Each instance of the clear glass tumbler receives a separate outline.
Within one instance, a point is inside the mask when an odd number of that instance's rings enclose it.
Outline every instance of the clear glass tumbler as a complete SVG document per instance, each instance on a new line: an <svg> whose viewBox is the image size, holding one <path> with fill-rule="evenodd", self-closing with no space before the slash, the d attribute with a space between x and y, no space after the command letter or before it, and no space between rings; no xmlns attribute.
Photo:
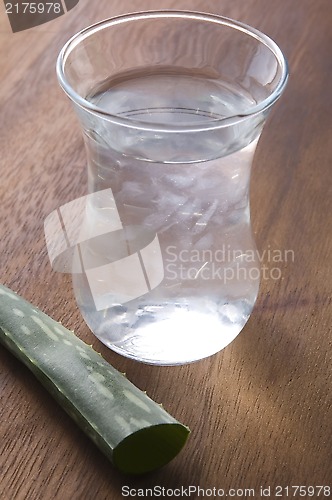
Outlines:
<svg viewBox="0 0 332 500"><path fill-rule="evenodd" d="M288 74L286 61L278 46L267 36L248 26L226 18L194 12L160 11L120 16L86 28L69 40L58 57L57 70L60 85L72 101L82 129L87 153L89 194L86 198L79 242L75 247L73 285L76 301L86 323L98 338L116 352L147 363L172 365L194 361L216 353L232 341L240 332L251 314L259 288L259 266L250 224L249 189L251 165L258 139L269 111L284 89Z"/></svg>

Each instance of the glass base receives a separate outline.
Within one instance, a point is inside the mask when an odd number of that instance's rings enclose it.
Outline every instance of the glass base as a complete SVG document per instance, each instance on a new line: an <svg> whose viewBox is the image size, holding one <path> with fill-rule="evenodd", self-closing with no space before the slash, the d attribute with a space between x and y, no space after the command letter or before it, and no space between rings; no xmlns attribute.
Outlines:
<svg viewBox="0 0 332 500"><path fill-rule="evenodd" d="M185 364L200 360L215 354L232 342L242 329L238 324L221 325L219 321L206 315L197 313L186 313L179 310L179 314L167 320L141 328L134 332L123 341L116 344L112 343L104 336L96 335L105 345L119 354L144 363L159 365L174 365Z"/></svg>
<svg viewBox="0 0 332 500"><path fill-rule="evenodd" d="M251 290L250 298L216 302L212 297L190 297L172 302L145 301L132 301L124 306L119 304L106 309L97 311L94 306L92 297L83 275L74 275L73 283L76 300L85 321L95 336L109 348L121 355L145 363L157 365L174 365L190 363L210 356L220 351L236 338L243 328L248 320L254 305L258 290L258 283Z"/></svg>

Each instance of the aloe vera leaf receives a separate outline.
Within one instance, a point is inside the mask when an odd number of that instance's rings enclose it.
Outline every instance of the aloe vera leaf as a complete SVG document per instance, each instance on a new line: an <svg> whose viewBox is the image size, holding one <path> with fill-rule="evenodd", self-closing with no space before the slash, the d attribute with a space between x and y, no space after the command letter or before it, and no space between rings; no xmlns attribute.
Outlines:
<svg viewBox="0 0 332 500"><path fill-rule="evenodd" d="M27 366L73 419L118 469L125 473L134 474L141 474L163 466L176 456L185 444L190 431L134 385L124 376L103 359L100 355L82 341L72 332L33 306L8 288L0 285L0 342Z"/></svg>

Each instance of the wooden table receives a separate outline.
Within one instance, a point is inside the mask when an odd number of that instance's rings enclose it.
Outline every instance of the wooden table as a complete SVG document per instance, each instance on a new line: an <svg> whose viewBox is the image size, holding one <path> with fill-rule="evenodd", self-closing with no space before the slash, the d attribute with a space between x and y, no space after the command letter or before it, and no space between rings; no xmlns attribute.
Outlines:
<svg viewBox="0 0 332 500"><path fill-rule="evenodd" d="M192 432L185 449L167 466L157 472L136 479L120 475L39 384L28 370L2 348L0 352L0 498L4 500L71 499L121 499L124 484L133 488L163 487L171 489L195 485L204 488L255 490L255 498L261 498L260 487L271 488L271 498L278 498L276 486L290 487L298 485L309 486L332 485L332 406L331 259L332 65L332 2L328 0L255 0L218 2L205 0L159 1L82 0L72 11L44 25L12 34L2 3L0 30L1 111L0 254L1 281L67 326L102 353L104 357L154 399L163 402L167 410L190 427ZM74 302L69 277L53 272L49 263L43 235L43 221L50 212L68 201L85 194L85 155L77 122L69 103L58 86L54 69L57 54L66 40L79 29L93 22L116 14L154 8L157 4L161 8L177 8L215 12L248 23L265 32L277 41L289 60L291 77L285 93L272 112L257 149L253 170L251 198L253 224L259 251L292 249L295 258L281 264L281 279L263 279L257 304L245 329L229 347L211 358L182 367L160 367L144 365L121 357L101 345L84 324ZM238 491L234 498L249 498L251 493ZM287 498L285 488L280 497Z"/></svg>

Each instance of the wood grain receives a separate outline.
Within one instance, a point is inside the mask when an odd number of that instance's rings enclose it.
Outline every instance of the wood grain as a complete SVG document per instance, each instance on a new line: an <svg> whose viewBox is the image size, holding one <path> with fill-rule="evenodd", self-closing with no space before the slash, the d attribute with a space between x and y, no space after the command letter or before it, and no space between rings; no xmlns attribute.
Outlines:
<svg viewBox="0 0 332 500"><path fill-rule="evenodd" d="M190 426L192 434L185 450L168 466L153 474L135 479L119 475L25 368L5 350L0 350L0 499L5 500L72 499L120 499L122 485L140 488L159 486L174 488L196 484L203 488L255 488L258 498L260 486L290 485L332 485L332 446L331 223L332 95L331 91L332 3L328 0L280 0L276 2L249 0L244 2L196 0L158 2L158 8L177 8L214 12L246 22L267 33L278 42L289 60L291 77L285 94L272 112L259 144L254 163L251 193L252 220L259 249L292 249L296 259L282 264L282 278L263 280L258 301L253 314L241 335L228 347L217 355L195 364L173 368L147 366L117 356L99 343L84 324L75 306L69 277L52 272L48 260L43 233L43 219L54 209L86 192L85 159L79 128L71 108L57 84L54 68L57 55L64 42L76 31L93 22L120 13L151 9L157 5L151 0L81 2L71 12L47 24L19 33L11 34L2 8L0 28L0 152L1 177L0 190L0 279L56 319L61 320L84 340L92 344L117 368L126 372L129 378L178 418Z"/></svg>

